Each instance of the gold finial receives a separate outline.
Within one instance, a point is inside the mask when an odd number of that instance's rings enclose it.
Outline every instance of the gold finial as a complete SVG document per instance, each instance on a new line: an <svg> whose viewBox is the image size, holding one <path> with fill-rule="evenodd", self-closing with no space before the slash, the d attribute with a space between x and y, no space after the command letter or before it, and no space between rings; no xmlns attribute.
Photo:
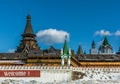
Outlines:
<svg viewBox="0 0 120 84"><path fill-rule="evenodd" d="M104 36L108 35L106 34L108 33L104 31Z"/></svg>
<svg viewBox="0 0 120 84"><path fill-rule="evenodd" d="M67 40L67 35L65 35L65 40Z"/></svg>
<svg viewBox="0 0 120 84"><path fill-rule="evenodd" d="M30 20L31 18L30 14L30 10L28 10L27 20Z"/></svg>
<svg viewBox="0 0 120 84"><path fill-rule="evenodd" d="M65 38L67 38L67 35L65 35Z"/></svg>

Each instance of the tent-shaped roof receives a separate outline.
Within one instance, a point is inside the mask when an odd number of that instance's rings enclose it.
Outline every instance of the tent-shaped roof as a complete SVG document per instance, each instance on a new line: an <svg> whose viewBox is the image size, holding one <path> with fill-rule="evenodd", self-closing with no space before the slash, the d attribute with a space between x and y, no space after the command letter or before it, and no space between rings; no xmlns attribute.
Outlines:
<svg viewBox="0 0 120 84"><path fill-rule="evenodd" d="M26 28L25 26L24 34L34 34L31 23L31 17L28 13L27 19Z"/></svg>

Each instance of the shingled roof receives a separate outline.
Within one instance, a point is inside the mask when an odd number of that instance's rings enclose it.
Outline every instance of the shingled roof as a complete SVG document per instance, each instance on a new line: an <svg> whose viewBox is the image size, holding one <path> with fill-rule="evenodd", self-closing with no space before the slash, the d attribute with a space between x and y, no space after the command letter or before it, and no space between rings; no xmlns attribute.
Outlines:
<svg viewBox="0 0 120 84"><path fill-rule="evenodd" d="M31 18L30 14L28 14L27 19L26 28L25 26L24 34L34 34L31 23Z"/></svg>

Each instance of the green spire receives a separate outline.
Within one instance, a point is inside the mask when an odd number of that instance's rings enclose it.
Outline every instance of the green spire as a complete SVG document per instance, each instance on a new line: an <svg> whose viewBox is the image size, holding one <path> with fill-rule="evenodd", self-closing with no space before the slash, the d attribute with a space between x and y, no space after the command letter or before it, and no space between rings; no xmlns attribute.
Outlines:
<svg viewBox="0 0 120 84"><path fill-rule="evenodd" d="M92 48L95 48L95 43L93 39L92 44Z"/></svg>
<svg viewBox="0 0 120 84"><path fill-rule="evenodd" d="M63 48L63 54L66 55L70 52L69 51L67 41L67 34L65 37L65 40Z"/></svg>
<svg viewBox="0 0 120 84"><path fill-rule="evenodd" d="M103 45L109 45L108 41L106 36L105 36L103 41Z"/></svg>
<svg viewBox="0 0 120 84"><path fill-rule="evenodd" d="M81 45L79 45L78 49L77 54L83 54L83 53Z"/></svg>

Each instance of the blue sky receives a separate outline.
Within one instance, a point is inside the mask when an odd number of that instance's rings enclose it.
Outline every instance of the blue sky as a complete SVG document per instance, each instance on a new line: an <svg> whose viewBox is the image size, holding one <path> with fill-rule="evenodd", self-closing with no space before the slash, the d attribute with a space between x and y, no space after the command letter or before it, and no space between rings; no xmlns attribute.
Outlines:
<svg viewBox="0 0 120 84"><path fill-rule="evenodd" d="M60 31L62 30L70 34L69 47L72 49L77 50L79 44L81 44L84 51L85 49L87 53L91 47L91 43L93 39L94 40L96 44L96 48L98 48L100 44L104 37L101 32L103 31L107 31L108 33L108 39L113 48L114 51L117 51L119 46L120 46L120 37L119 33L120 29L120 1L118 0L0 0L0 39L1 37L0 44L0 52L9 52L7 51L16 49L16 46L19 46L21 38L21 34L23 33L25 27L26 21L26 17L29 11L32 18L32 24L35 34L39 32L40 31L51 29L57 29L55 30ZM49 45L38 41L38 43L41 48L41 49L45 49L49 47ZM52 45L56 48L62 49L63 43L53 43ZM118 31L118 32L117 36L115 33ZM97 34L94 33L98 32L97 33Z"/></svg>

